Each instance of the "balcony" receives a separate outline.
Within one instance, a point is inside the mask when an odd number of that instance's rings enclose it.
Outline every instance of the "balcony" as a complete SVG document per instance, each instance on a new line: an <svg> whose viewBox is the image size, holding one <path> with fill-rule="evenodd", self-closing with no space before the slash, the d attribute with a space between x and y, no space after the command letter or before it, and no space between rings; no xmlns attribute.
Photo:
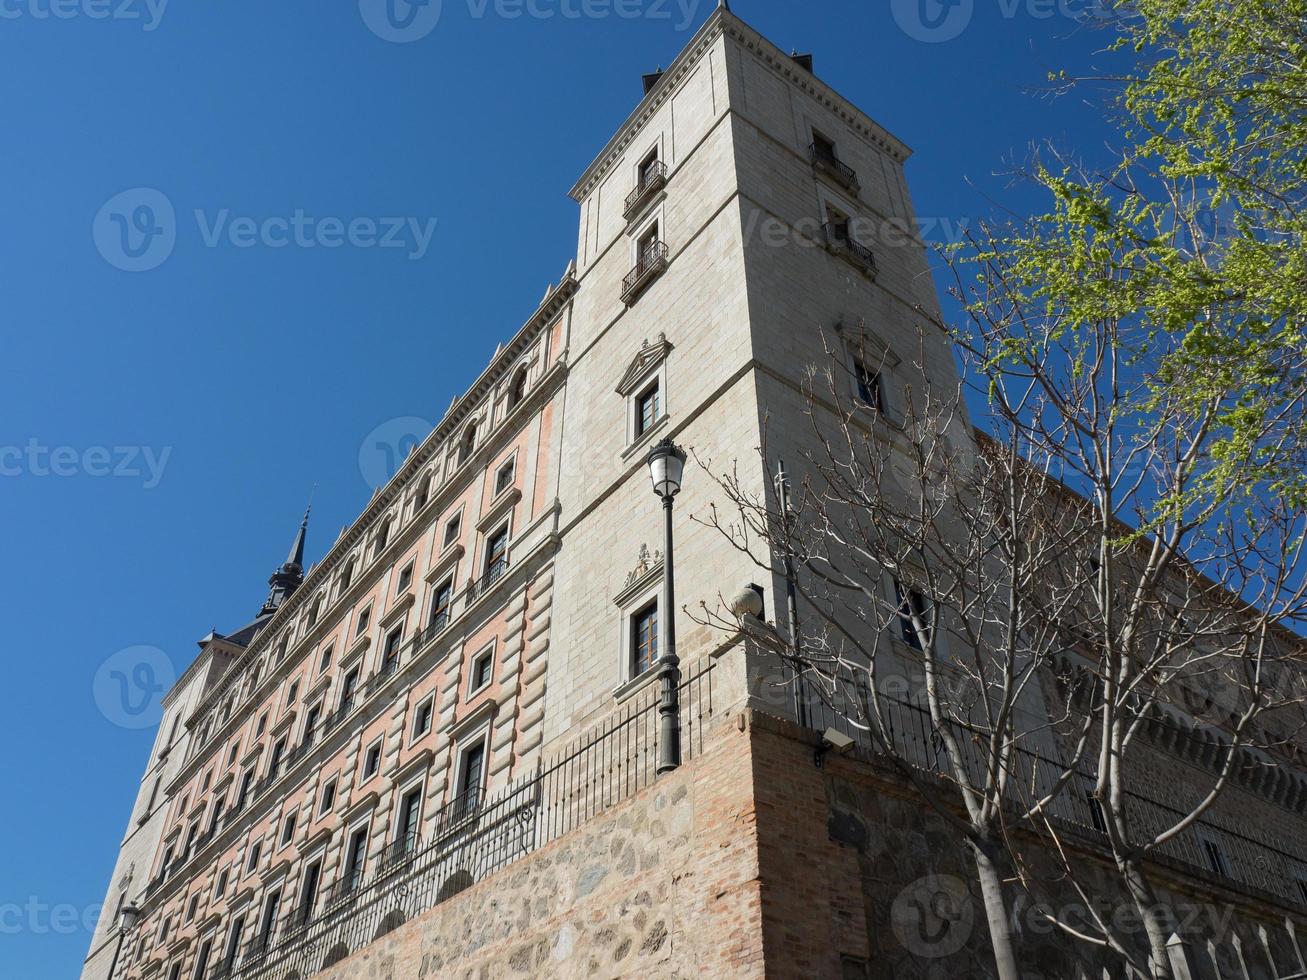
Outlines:
<svg viewBox="0 0 1307 980"><path fill-rule="evenodd" d="M467 602L471 602L483 594L504 576L510 566L507 557L500 556L489 564L484 575L479 579L469 582L466 591Z"/></svg>
<svg viewBox="0 0 1307 980"><path fill-rule="evenodd" d="M855 194L860 190L860 185L855 171L838 159L833 150L826 145L814 143L809 147L813 166L818 172L822 173L847 190Z"/></svg>
<svg viewBox="0 0 1307 980"><path fill-rule="evenodd" d="M635 217L658 190L667 185L668 171L665 163L658 161L640 173L638 186L626 197L623 213L624 218L629 221Z"/></svg>
<svg viewBox="0 0 1307 980"><path fill-rule="evenodd" d="M384 660L377 671L368 681L366 687L366 693L369 697L383 686L399 671L399 656L389 656Z"/></svg>
<svg viewBox="0 0 1307 980"><path fill-rule="evenodd" d="M628 273L623 282L622 302L629 307L645 289L667 269L669 261L669 249L665 242L653 242L643 248L636 266Z"/></svg>
<svg viewBox="0 0 1307 980"><path fill-rule="evenodd" d="M869 248L855 240L850 234L848 222L830 222L822 226L825 234L828 249L833 253L843 257L873 279L878 271L875 255Z"/></svg>

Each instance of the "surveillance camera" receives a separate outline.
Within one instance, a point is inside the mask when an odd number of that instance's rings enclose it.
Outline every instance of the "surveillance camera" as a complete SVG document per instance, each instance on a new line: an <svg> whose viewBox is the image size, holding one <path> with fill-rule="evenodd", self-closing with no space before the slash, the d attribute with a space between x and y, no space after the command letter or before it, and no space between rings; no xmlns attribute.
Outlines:
<svg viewBox="0 0 1307 980"><path fill-rule="evenodd" d="M847 753L855 744L853 738L833 728L828 728L822 733L821 741L814 753L814 765L820 769L823 764L825 755L829 752L833 751L839 754Z"/></svg>
<svg viewBox="0 0 1307 980"><path fill-rule="evenodd" d="M842 754L848 751L854 744L854 739L847 735L833 728L827 728L822 735L822 744L828 749Z"/></svg>

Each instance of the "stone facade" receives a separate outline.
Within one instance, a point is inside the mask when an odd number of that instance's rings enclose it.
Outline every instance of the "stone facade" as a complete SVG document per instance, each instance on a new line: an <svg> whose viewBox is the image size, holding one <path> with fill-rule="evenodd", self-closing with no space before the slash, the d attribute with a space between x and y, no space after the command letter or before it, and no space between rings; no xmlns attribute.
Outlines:
<svg viewBox="0 0 1307 980"><path fill-rule="evenodd" d="M815 735L797 728L775 662L680 613L678 651L684 664L715 664L684 715L688 762L653 782L646 730L657 672L636 669L633 617L659 600L661 515L644 460L654 442L668 436L695 453L676 511L677 606L693 613L758 582L771 619L784 583L698 521L723 495L697 464L734 469L742 492L763 495L768 482L756 447L799 464L812 435L802 390L806 367L853 342L883 352L885 417L892 423L912 395L899 365L919 360L931 383L954 387L953 351L932 321L939 311L903 170L909 149L723 6L713 13L571 190L581 212L576 257L524 324L297 587L247 630L209 637L168 705L181 724L175 745L152 759L98 931L83 976L105 980L118 907L129 901L142 910L114 980L216 980L217 975L292 980L308 974L268 951L309 934L364 886L374 898L470 819L537 785L560 757L618 746L595 770L636 782L602 805L568 795L566 832L533 831L532 846L457 884L454 896L410 905L361 939L296 958L321 977L584 976L829 977L974 975L984 931L971 928L955 950L926 950L894 921L896 895L931 874L970 890L958 847L895 781L865 758L812 765ZM1032 976L1068 976L1073 953L1054 937L1029 942ZM1234 901L1253 923L1283 919L1285 898L1248 892ZM1300 842L1299 815L1263 807L1268 826ZM824 140L835 146L843 171L813 148ZM972 446L967 419L958 419L957 449Z"/></svg>

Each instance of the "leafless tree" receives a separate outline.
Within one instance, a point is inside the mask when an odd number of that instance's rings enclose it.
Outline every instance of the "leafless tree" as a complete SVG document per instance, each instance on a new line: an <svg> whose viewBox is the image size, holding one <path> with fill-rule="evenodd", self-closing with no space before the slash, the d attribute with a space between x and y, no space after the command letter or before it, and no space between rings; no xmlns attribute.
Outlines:
<svg viewBox="0 0 1307 980"><path fill-rule="evenodd" d="M1086 357L1082 334L1061 349L1056 336L1043 337L1042 360L1013 362L1004 346L1003 323L975 324L961 341L968 379L990 410L984 435L972 430L964 404L966 384L945 385L926 375L924 353L894 367L897 390L887 409L888 356L859 326L827 340L826 361L808 368L803 383L804 433L767 424L758 457L770 475L779 473L783 430L791 473L759 494L737 460L724 467L699 460L718 483L726 503L698 516L768 573L790 573L796 612L784 628L750 628L789 666L802 706L818 729L828 721L846 725L901 772L967 845L974 860L999 977L1018 977L1010 883L1025 867L1011 832L1018 827L1049 838L1071 811L1066 798L1088 775L1116 866L1147 927L1151 962L1140 962L1131 941L1106 922L1056 924L1082 940L1114 950L1140 973L1167 976L1148 855L1200 819L1243 766L1265 762L1242 748L1273 752L1298 734L1293 719L1269 726L1302 696L1281 663L1293 649L1276 632L1303 614L1302 514L1257 494L1243 500L1243 521L1222 521L1221 502L1188 492L1197 475L1191 462L1212 445L1190 427L1191 404L1157 402L1119 427L1112 392L1121 377L1068 377L1069 363ZM1207 791L1182 818L1142 833L1126 798L1144 749L1138 731L1165 706L1191 712L1197 695L1226 746ZM695 617L726 629L739 628L729 613L704 606ZM1112 336L1091 360L1112 365Z"/></svg>

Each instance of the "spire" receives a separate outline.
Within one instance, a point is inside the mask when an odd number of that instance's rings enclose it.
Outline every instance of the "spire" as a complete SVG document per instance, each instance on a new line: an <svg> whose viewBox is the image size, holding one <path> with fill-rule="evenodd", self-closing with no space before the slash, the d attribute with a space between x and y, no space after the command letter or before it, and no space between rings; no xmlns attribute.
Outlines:
<svg viewBox="0 0 1307 980"><path fill-rule="evenodd" d="M311 507L311 501L294 538L286 560L278 569L273 572L268 581L270 589L268 597L259 613L260 617L273 614L280 606L302 583L304 576L304 554L306 535Z"/></svg>

